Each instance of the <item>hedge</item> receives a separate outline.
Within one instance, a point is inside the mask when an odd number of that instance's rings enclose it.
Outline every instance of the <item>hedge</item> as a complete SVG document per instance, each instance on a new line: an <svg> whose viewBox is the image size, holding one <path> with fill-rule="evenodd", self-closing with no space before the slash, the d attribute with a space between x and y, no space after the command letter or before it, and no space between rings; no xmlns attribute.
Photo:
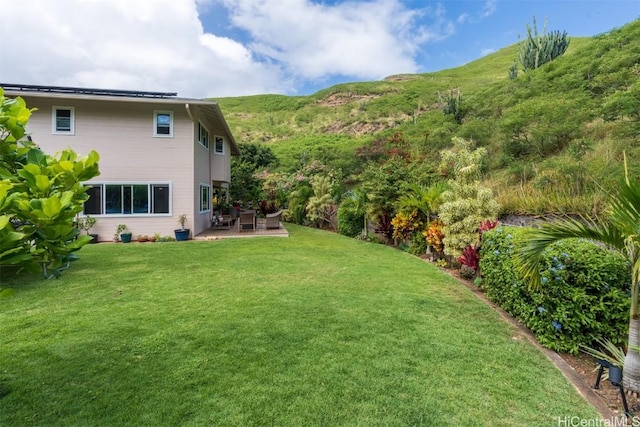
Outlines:
<svg viewBox="0 0 640 427"><path fill-rule="evenodd" d="M577 353L580 345L593 345L598 338L608 338L618 345L626 342L629 315L631 271L628 261L620 254L583 239L568 239L553 244L544 254L541 275L542 289L534 291L529 289L527 284L517 272L513 260L513 255L519 246L524 244L521 238L522 228L502 226L483 234L480 265L488 297L532 331L543 346L561 352Z"/></svg>

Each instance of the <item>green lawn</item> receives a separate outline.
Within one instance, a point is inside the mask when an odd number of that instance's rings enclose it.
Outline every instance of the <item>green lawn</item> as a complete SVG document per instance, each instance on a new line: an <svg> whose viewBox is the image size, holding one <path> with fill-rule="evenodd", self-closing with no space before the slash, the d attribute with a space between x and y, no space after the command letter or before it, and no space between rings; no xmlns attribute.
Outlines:
<svg viewBox="0 0 640 427"><path fill-rule="evenodd" d="M58 280L45 281L36 276L15 279L2 274L2 285L14 287L15 296L0 301L0 426L159 426L163 425L298 426L444 426L557 425L559 417L597 418L597 413L581 398L547 359L527 342L514 339L515 331L464 287L426 262L388 247L357 241L322 231L287 225L291 238L228 239L224 241L90 245L82 249L79 260Z"/></svg>

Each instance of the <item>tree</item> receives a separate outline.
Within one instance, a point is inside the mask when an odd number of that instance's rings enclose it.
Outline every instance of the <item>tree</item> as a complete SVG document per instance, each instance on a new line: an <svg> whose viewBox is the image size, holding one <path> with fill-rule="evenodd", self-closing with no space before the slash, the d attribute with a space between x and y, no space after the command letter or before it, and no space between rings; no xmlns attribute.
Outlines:
<svg viewBox="0 0 640 427"><path fill-rule="evenodd" d="M367 223L366 208L367 198L365 193L359 188L354 191L348 191L343 198L338 211L338 229L339 233L351 237L356 237L361 236L367 238Z"/></svg>
<svg viewBox="0 0 640 427"><path fill-rule="evenodd" d="M619 188L608 194L611 207L609 216L607 220L590 221L570 219L545 224L538 229L530 229L524 238L527 243L521 249L516 257L516 261L523 276L528 279L532 289L539 289L542 285L540 273L543 252L553 243L570 238L584 238L604 245L611 250L619 252L627 258L632 272L632 280L630 286L630 294L631 298L628 343L628 349L624 364L624 387L634 391L640 391L640 319L639 306L640 284L640 235L638 231L640 224L640 185L629 179L625 157L625 179Z"/></svg>
<svg viewBox="0 0 640 427"><path fill-rule="evenodd" d="M432 215L436 213L442 201L441 196L447 188L446 184L439 182L430 186L419 185L414 183L409 185L406 193L400 196L396 205L398 211L404 213L410 213L416 209L421 216L424 223L428 226Z"/></svg>
<svg viewBox="0 0 640 427"><path fill-rule="evenodd" d="M445 254L457 257L461 255L464 249L469 246L476 247L479 242L479 235L478 230L481 223L489 219L495 219L499 206L493 199L491 190L480 185L481 171L481 163L487 153L485 148L474 149L474 143L457 137L453 138L454 146L452 150L443 151L442 156L443 166L453 175L453 179L449 180L450 189L442 194L442 203L439 209L439 216L444 225L443 230L444 234Z"/></svg>
<svg viewBox="0 0 640 427"><path fill-rule="evenodd" d="M274 166L278 163L277 158L269 147L256 144L240 144L240 156L232 158L231 169L231 181L229 191L232 200L239 200L247 202L253 202L257 201L261 198L262 190L262 180L255 174L270 166Z"/></svg>
<svg viewBox="0 0 640 427"><path fill-rule="evenodd" d="M57 277L69 262L72 252L76 251L91 240L90 236L78 236L79 231L74 223L77 214L82 211L84 202L88 199L87 188L81 183L98 175L98 155L94 150L87 157L81 157L68 148L55 156L47 155L29 140L22 140L31 112L21 98L10 99L4 96L4 92L0 87L0 244L0 264L17 266L18 270L25 269L41 269L45 277Z"/></svg>
<svg viewBox="0 0 640 427"><path fill-rule="evenodd" d="M326 223L334 229L336 229L337 210L332 195L334 184L329 176L323 175L316 175L312 180L313 195L308 200L306 208L308 219L320 227Z"/></svg>

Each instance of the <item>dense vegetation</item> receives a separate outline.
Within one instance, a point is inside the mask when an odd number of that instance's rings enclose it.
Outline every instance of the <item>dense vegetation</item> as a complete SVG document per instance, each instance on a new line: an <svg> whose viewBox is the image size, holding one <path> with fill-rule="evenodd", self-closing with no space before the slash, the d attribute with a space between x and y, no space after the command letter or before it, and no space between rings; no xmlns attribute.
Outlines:
<svg viewBox="0 0 640 427"><path fill-rule="evenodd" d="M519 227L499 227L483 234L480 266L484 276L483 284L490 299L498 304L535 333L538 341L545 346L558 351L577 353L581 345L590 345L595 341L604 337L618 344L624 344L628 327L629 296L628 291L631 275L626 260L621 254L609 251L588 241L575 239L560 242L544 253L541 277L543 287L533 290L518 269L514 256L523 244L522 237L524 229Z"/></svg>
<svg viewBox="0 0 640 427"><path fill-rule="evenodd" d="M406 170L396 183L409 181L424 185L448 179L447 172L440 167L440 151L451 147L453 136L472 140L488 153L482 165L483 184L492 189L502 213L541 214L601 213L604 207L601 195L621 174L622 155L626 150L634 176L640 171L638 137L640 130L640 19L621 28L592 38L573 38L565 54L546 64L510 79L509 70L519 53L521 45L513 45L464 66L434 73L391 76L383 81L337 85L308 96L265 95L218 99L234 134L241 144L258 144L271 149L278 158L278 168L271 167L271 172L294 173L316 161L335 173L334 199L339 202L349 188L358 188L373 173L372 164L379 169L390 161ZM403 161L391 160L399 154Z"/></svg>

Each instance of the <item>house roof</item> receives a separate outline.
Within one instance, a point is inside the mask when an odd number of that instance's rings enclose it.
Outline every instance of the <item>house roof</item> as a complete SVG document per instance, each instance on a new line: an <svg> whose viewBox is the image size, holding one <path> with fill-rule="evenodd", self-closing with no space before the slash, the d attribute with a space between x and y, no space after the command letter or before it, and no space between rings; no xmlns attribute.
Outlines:
<svg viewBox="0 0 640 427"><path fill-rule="evenodd" d="M183 105L191 115L191 109L196 109L208 120L225 130L229 139L232 155L239 155L239 149L219 106L215 101L177 97L177 93L105 89L53 86L47 86L0 83L0 87L4 89L7 94L18 96L22 94L37 97L68 99L99 100L119 102L155 103Z"/></svg>

